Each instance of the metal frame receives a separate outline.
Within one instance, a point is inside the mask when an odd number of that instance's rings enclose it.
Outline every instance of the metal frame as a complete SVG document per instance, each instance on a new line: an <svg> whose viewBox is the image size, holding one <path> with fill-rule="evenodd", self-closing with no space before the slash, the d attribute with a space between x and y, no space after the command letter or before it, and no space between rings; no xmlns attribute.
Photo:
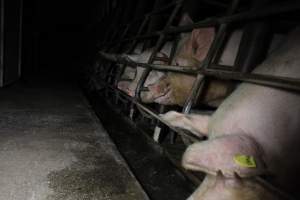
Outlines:
<svg viewBox="0 0 300 200"><path fill-rule="evenodd" d="M125 42L132 42L132 45L128 53L132 52L139 41L139 40L154 37L158 37L158 39L148 63L137 63L130 60L125 56L117 54L107 53L102 51L100 54L104 59L122 64L121 71L117 78L113 87L109 86L110 89L114 89L118 95L127 96L116 88L116 85L122 73L127 65L134 67L141 67L145 68L141 78L138 83L134 99L130 98L128 99L132 101L131 109L136 105L156 119L157 119L167 125L158 115L141 104L140 95L141 91L146 90L143 86L151 70L166 71L175 72L197 76L190 95L183 108L183 113L189 113L190 110L202 87L204 81L203 76L242 81L257 84L300 92L300 79L289 78L258 74L250 74L231 71L215 70L223 67L212 62L214 56L224 40L227 28L230 23L247 20L252 20L292 11L300 10L300 3L295 4L275 5L255 12L251 11L235 14L234 13L239 3L239 0L233 0L231 5L228 9L226 17L214 18L194 23L192 25L176 27L176 28L170 26L185 1L179 0L160 8L145 15L144 19L140 27L136 37L129 38L125 38L126 34L130 25L127 24L123 35L117 43L113 42L105 43L104 42L103 47L110 47L115 45L116 43L118 48ZM179 66L163 65L157 65L153 64L154 58L157 53L165 41L167 35L190 31L196 28L205 27L209 27L210 26L219 26L219 29L211 47L205 60L200 64L199 68L191 68ZM142 33L151 17L151 16L162 12L174 6L173 10L165 27L162 31L156 31L142 35ZM113 64L111 64L109 68L112 68ZM108 75L113 77L113 74Z"/></svg>
<svg viewBox="0 0 300 200"><path fill-rule="evenodd" d="M118 54L108 53L104 51L100 51L100 55L105 59L117 63L122 64L121 74L118 75L113 86L109 85L108 88L114 91L118 96L122 96L132 102L131 108L134 112L134 106L137 106L144 111L156 119L170 127L173 131L186 136L187 134L177 129L174 129L167 123L160 118L158 114L148 108L141 103L140 96L141 91L146 90L143 86L151 70L166 71L188 74L197 76L193 86L192 91L183 108L183 113L189 113L190 110L202 87L204 81L203 76L247 82L257 84L300 92L300 79L297 79L250 73L243 73L234 71L216 70L219 68L224 68L224 66L218 65L212 62L215 55L224 40L227 28L230 23L248 20L252 20L292 11L300 10L300 2L295 5L295 4L274 5L256 12L250 11L235 14L235 11L239 3L239 0L233 0L230 7L228 8L227 15L223 17L207 19L187 26L171 27L172 22L182 6L185 0L179 0L146 14L137 34L137 36L129 38L125 38L127 29L125 31L121 38L116 42L102 43L103 48L107 47L111 47L115 45L119 47L126 42L132 42L132 45L128 53L132 52L137 44L142 39L148 39L154 37L158 37L158 39L148 63L137 63L130 60L125 56ZM201 63L201 67L196 69L191 67L166 65L157 65L153 64L154 58L157 53L165 41L167 35L190 31L196 28L207 27L209 26L219 26L216 36L205 60ZM134 67L141 67L145 69L140 80L139 80L134 98L130 97L115 87L122 73L127 65ZM160 13L174 6L174 8L164 29L160 31L156 31L146 34L142 34L145 27L153 15ZM125 27L129 28L129 23ZM113 67L112 63L109 68ZM133 114L131 113L131 119Z"/></svg>
<svg viewBox="0 0 300 200"><path fill-rule="evenodd" d="M130 110L130 116L133 120L133 115L136 107L145 112L158 122L158 126L162 123L169 127L171 131L176 133L193 141L198 141L203 139L196 136L190 133L173 127L167 122L163 120L157 112L142 104L140 97L140 92L146 89L143 86L151 70L173 72L192 75L196 77L192 90L182 110L183 113L189 113L192 106L200 93L205 81L205 77L211 77L228 80L240 81L288 90L295 92L300 92L300 79L251 73L243 73L236 71L223 70L230 66L222 66L212 62L215 56L221 47L225 39L227 30L231 23L237 22L248 21L266 18L270 16L300 10L300 2L287 3L280 5L273 5L260 10L254 10L239 13L235 13L238 8L239 0L232 0L231 6L219 5L228 9L226 15L222 17L216 17L197 22L191 25L175 27L170 26L184 3L184 0L177 0L156 10L152 11L144 16L143 21L140 25L137 35L133 37L126 37L126 34L131 25L137 21L136 20L129 24L120 26L127 27L118 41L109 41L106 39L104 43L101 43L99 47L102 49L99 53L102 58L111 62L108 66L111 71L115 63L122 64L121 71L117 74L113 86L102 80L106 86L106 91L110 91L116 94L116 102L118 102L118 98L122 97L126 99L131 103ZM206 27L219 26L219 28L212 45L205 59L198 68L182 66L162 65L157 65L153 64L154 58L157 53L165 42L167 36L185 32L189 32L197 28ZM150 58L147 63L137 63L130 60L124 55L111 53L108 50L115 47L119 48L122 44L130 42L132 45L127 53L131 53L139 42L144 39L150 39L152 38L158 38L155 46ZM134 99L116 87L123 71L127 65L134 67L141 67L145 69L136 89ZM160 13L173 7L172 12L163 30L156 30L146 33L142 33L152 16ZM218 1L213 1L212 4L218 4ZM176 45L173 46L173 50L176 46ZM113 77L113 74L108 75Z"/></svg>

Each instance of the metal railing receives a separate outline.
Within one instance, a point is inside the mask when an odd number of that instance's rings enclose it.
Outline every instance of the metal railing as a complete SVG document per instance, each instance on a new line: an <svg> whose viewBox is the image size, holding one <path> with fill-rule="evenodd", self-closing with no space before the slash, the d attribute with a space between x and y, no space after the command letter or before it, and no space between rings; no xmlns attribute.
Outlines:
<svg viewBox="0 0 300 200"><path fill-rule="evenodd" d="M132 103L131 108L131 118L134 112L133 107L137 106L149 114L154 118L169 126L166 122L162 120L156 112L149 109L141 103L140 95L141 91L145 90L144 84L149 74L152 70L181 73L192 75L197 77L195 81L191 92L183 108L183 113L189 113L192 106L199 93L205 80L203 77L214 77L219 79L234 80L274 87L300 92L300 80L286 77L280 77L268 75L248 73L244 73L232 71L218 70L221 66L212 62L215 55L224 41L225 35L229 25L235 22L256 20L288 12L300 10L300 2L269 6L260 10L235 13L239 4L239 0L233 0L225 16L206 19L195 23L191 25L175 27L171 25L175 18L178 14L184 2L183 0L179 0L151 12L145 15L144 19L139 28L137 35L133 37L126 38L126 34L131 24L126 25L121 38L116 42L103 43L101 48L110 47L119 47L124 43L131 42L132 44L128 53L132 52L140 40L147 39L154 37L158 37L157 41L150 58L147 63L137 63L119 54L113 54L106 51L101 51L100 54L103 58L122 65L121 69L113 85L109 85L108 88L113 90L119 95L126 96L126 94L117 89L116 85L121 77L121 75L127 66L136 67L141 67L145 69L139 81L136 89L134 98L127 96ZM164 43L167 35L172 35L184 32L188 32L194 29L204 27L210 27L213 26L218 26L219 28L212 45L206 57L198 68L183 66L161 65L153 64L154 58ZM152 16L174 7L163 30L143 34L143 31ZM109 64L109 69L113 68L113 64ZM177 130L175 131L183 135L187 135ZM173 48L177 48L174 44ZM110 75L113 76L112 71Z"/></svg>

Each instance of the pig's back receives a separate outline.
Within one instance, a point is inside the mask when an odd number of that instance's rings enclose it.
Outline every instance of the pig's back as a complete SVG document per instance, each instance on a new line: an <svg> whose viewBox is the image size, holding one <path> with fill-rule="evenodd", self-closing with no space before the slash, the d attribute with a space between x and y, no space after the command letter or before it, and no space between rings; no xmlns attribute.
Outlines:
<svg viewBox="0 0 300 200"><path fill-rule="evenodd" d="M252 136L261 146L264 152L264 158L269 169L275 174L277 178L275 182L285 185L292 179L299 179L300 177L296 174L300 169L300 162L298 158L300 150L300 142L298 134L300 134L300 95L296 93L290 92L283 90L256 85L247 83L243 83L224 101L214 115L210 123L209 130L211 138L226 134L246 134ZM295 78L300 78L300 43L299 36L300 30L299 28L289 35L288 40L280 49L274 53L261 65L254 72L258 73Z"/></svg>

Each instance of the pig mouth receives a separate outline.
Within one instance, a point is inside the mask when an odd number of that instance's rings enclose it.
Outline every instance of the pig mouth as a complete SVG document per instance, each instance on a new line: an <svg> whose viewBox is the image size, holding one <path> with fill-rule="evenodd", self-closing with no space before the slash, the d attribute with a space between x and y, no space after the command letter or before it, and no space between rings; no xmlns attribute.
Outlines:
<svg viewBox="0 0 300 200"><path fill-rule="evenodd" d="M154 102L162 104L166 104L170 103L170 99L172 91L171 88L168 88L165 92L164 90L164 93L162 93L158 96L154 97Z"/></svg>

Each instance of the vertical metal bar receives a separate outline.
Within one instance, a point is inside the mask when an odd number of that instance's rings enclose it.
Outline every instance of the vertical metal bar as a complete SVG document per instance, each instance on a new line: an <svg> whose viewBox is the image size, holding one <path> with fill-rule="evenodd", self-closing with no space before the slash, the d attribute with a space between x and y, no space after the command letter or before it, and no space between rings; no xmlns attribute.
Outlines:
<svg viewBox="0 0 300 200"><path fill-rule="evenodd" d="M138 83L135 93L135 98L137 101L141 100L140 97L141 90L148 76L151 71L151 68L147 67L144 71ZM160 34L160 35L158 40L148 61L148 64L152 64L154 61L156 55L162 46L165 40L165 35L164 31ZM182 6L183 2L182 0L181 2L176 5L171 14L166 24L164 29L168 29L171 25L174 19L178 13ZM160 124L157 120L157 124L154 131L153 137L154 141L159 142L161 131L161 127L158 125ZM164 110L164 106L160 106L160 111Z"/></svg>
<svg viewBox="0 0 300 200"><path fill-rule="evenodd" d="M147 15L146 14L145 18L140 26L137 34L140 35L144 29L149 19L149 16ZM115 85L116 87L119 81L120 81L121 77L125 70L126 66L126 64L123 64L120 69L119 74L118 74L116 79L115 81ZM126 53L131 53L133 52L135 48L138 43L138 41L139 40L135 39L132 45ZM133 117L133 114L132 115Z"/></svg>
<svg viewBox="0 0 300 200"><path fill-rule="evenodd" d="M117 87L117 85L122 75L125 70L126 66L126 64L123 64L121 67L121 68L118 75L117 76L115 80L115 84L114 82L115 87ZM140 26L138 32L138 34L141 34L148 21L149 18L148 15L147 15ZM133 103L131 103L130 108L130 112L129 116L133 121L134 113L134 107ZM138 41L136 38L133 44L130 48L128 52L129 53L131 53L135 48L138 42ZM120 97L119 96L119 93L117 91L116 98Z"/></svg>
<svg viewBox="0 0 300 200"><path fill-rule="evenodd" d="M136 91L135 92L135 96L136 100L140 100L140 96L141 90L148 76L151 71L151 68L147 67L144 71L137 85ZM150 57L148 61L148 64L152 64L156 55L161 47L165 39L165 35L164 30L160 35L160 36L156 44ZM179 3L178 3L174 9L165 26L165 30L170 27L171 24L176 16L182 5L183 1Z"/></svg>
<svg viewBox="0 0 300 200"><path fill-rule="evenodd" d="M221 47L221 43L223 40L224 39L227 27L227 25L223 24L222 24L219 29L214 41L213 42L211 48L210 48L206 58L205 59L201 66L201 68L208 68L217 50ZM189 113L191 108L198 96L204 85L205 78L202 74L198 74L194 83L190 94L187 100L184 105L183 109L183 113Z"/></svg>
<svg viewBox="0 0 300 200"><path fill-rule="evenodd" d="M202 66L200 67L205 69L209 67L213 59L215 54L221 46L224 39L226 35L226 31L228 26L228 24L221 24L221 25L214 40L210 49L204 61L201 65ZM202 74L198 74L196 79L194 83L190 94L183 108L183 113L189 113L192 106L197 98L203 87L205 79L203 75ZM231 5L228 11L227 10L227 15L233 14L237 8L239 3L239 0L233 0Z"/></svg>

